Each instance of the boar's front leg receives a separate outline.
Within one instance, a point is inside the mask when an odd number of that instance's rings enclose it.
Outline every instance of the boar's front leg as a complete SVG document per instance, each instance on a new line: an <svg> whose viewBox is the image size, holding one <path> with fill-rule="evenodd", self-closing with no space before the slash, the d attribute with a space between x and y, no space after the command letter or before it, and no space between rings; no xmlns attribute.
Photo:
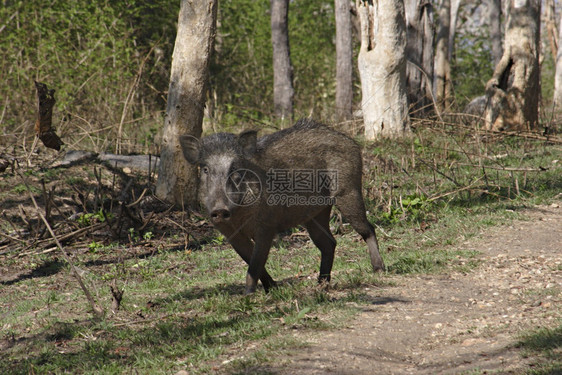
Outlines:
<svg viewBox="0 0 562 375"><path fill-rule="evenodd" d="M236 251L248 265L250 263L254 246L250 239L245 235L239 232L234 234L228 238L229 241ZM259 279L260 279L265 290L267 292L272 288L276 286L276 283L264 268Z"/></svg>
<svg viewBox="0 0 562 375"><path fill-rule="evenodd" d="M265 230L258 230L254 238L254 247L246 278L246 285L245 294L250 294L255 292L257 286L257 282L261 277L265 271L265 266L272 243L274 235L275 234Z"/></svg>

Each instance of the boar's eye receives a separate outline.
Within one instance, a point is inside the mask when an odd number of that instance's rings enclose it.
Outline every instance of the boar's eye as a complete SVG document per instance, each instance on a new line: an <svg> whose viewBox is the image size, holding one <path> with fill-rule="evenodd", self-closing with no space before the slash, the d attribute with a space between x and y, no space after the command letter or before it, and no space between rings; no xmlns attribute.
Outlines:
<svg viewBox="0 0 562 375"><path fill-rule="evenodd" d="M201 170L204 174L208 174L209 172L209 168L207 166L203 166L202 165Z"/></svg>

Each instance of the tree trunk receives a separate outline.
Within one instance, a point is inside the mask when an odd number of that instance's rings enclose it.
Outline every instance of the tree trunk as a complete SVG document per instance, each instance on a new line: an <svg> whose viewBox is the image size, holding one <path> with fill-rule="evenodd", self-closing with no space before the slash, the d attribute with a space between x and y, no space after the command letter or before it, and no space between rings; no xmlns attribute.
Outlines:
<svg viewBox="0 0 562 375"><path fill-rule="evenodd" d="M274 111L276 116L282 120L292 120L293 114L293 104L294 92L292 80L293 76L293 70L290 57L288 25L288 20L289 0L271 0L271 24L273 52L273 65L274 87L273 93L274 99Z"/></svg>
<svg viewBox="0 0 562 375"><path fill-rule="evenodd" d="M336 39L336 54L337 58L336 69L336 115L337 121L343 121L350 120L352 116L353 83L352 54L352 33L350 0L335 0Z"/></svg>
<svg viewBox="0 0 562 375"><path fill-rule="evenodd" d="M159 174L156 189L156 194L159 198L182 205L186 204L190 207L195 207L197 200L197 172L196 167L189 166L184 157L178 139L180 135L187 134L199 137L201 132L209 72L209 65L216 29L216 24L218 0L182 0L178 21L178 29L174 49L171 70L171 74L162 142Z"/></svg>
<svg viewBox="0 0 562 375"><path fill-rule="evenodd" d="M403 0L357 0L357 9L361 26L361 45L358 57L358 65L362 90L362 108L365 127L365 135L368 140L383 137L396 137L403 136L410 130L406 89L406 62L405 53L406 43L404 9Z"/></svg>
<svg viewBox="0 0 562 375"><path fill-rule="evenodd" d="M448 56L449 64L453 60L454 46L454 42L457 26L457 21L460 5L460 0L452 0L450 14L450 25L449 29L448 48Z"/></svg>
<svg viewBox="0 0 562 375"><path fill-rule="evenodd" d="M501 0L488 0L488 21L490 29L490 36L492 43L492 55L494 66L497 65L502 56L503 52L502 42L501 21Z"/></svg>
<svg viewBox="0 0 562 375"><path fill-rule="evenodd" d="M555 70L555 78L554 85L553 102L554 100L553 106L556 111L562 111L562 48L558 48L557 50ZM562 13L561 11L560 19L559 36L558 40L562 40Z"/></svg>
<svg viewBox="0 0 562 375"><path fill-rule="evenodd" d="M534 129L538 123L538 108L540 93L539 53L540 31L540 0L511 0L505 34L504 53L486 87L487 107L484 116L487 129L496 130L525 130Z"/></svg>
<svg viewBox="0 0 562 375"><path fill-rule="evenodd" d="M435 66L434 70L435 78L435 96L438 106L443 110L447 110L450 106L452 97L450 60L448 59L449 53L449 44L451 13L451 4L450 0L441 0L439 11L439 27L436 39Z"/></svg>
<svg viewBox="0 0 562 375"><path fill-rule="evenodd" d="M556 61L557 56L558 44L558 32L555 17L555 7L554 0L545 0L545 11L544 20L545 24L551 52L554 61Z"/></svg>
<svg viewBox="0 0 562 375"><path fill-rule="evenodd" d="M433 88L433 67L434 55L433 51L434 33L433 8L432 3L424 0L406 0L405 5L407 44L406 51L407 62L406 73L408 100L411 106L410 113L421 117L429 112L433 102L432 98Z"/></svg>

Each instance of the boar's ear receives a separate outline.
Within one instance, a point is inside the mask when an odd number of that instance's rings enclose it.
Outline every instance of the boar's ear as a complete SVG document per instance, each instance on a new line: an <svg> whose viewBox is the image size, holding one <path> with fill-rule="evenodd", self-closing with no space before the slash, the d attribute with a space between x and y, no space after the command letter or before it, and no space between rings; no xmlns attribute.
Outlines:
<svg viewBox="0 0 562 375"><path fill-rule="evenodd" d="M256 146L257 138L257 132L253 130L249 130L241 133L238 137L238 142L244 153L249 156L253 155L256 151L257 145Z"/></svg>
<svg viewBox="0 0 562 375"><path fill-rule="evenodd" d="M198 138L188 135L183 135L179 137L179 141L185 158L189 163L194 164L198 163L199 159L200 141Z"/></svg>

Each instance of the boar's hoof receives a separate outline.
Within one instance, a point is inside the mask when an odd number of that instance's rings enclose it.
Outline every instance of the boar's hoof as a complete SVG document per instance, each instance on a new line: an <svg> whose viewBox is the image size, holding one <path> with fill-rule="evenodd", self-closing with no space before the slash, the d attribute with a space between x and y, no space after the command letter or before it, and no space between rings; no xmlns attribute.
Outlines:
<svg viewBox="0 0 562 375"><path fill-rule="evenodd" d="M378 257L379 259L372 260L371 262L372 268L375 273L379 272L383 272L386 271L386 268L383 261L382 262L382 258Z"/></svg>
<svg viewBox="0 0 562 375"><path fill-rule="evenodd" d="M318 283L321 284L328 284L331 280L331 276L328 274L329 275L320 274L318 278Z"/></svg>
<svg viewBox="0 0 562 375"><path fill-rule="evenodd" d="M386 271L386 269L385 265L381 263L381 264L374 265L374 263L372 266L373 270L375 273L384 272Z"/></svg>
<svg viewBox="0 0 562 375"><path fill-rule="evenodd" d="M272 280L268 283L264 283L262 279L262 284L266 293L268 293L273 289L278 287L277 283L276 282Z"/></svg>

